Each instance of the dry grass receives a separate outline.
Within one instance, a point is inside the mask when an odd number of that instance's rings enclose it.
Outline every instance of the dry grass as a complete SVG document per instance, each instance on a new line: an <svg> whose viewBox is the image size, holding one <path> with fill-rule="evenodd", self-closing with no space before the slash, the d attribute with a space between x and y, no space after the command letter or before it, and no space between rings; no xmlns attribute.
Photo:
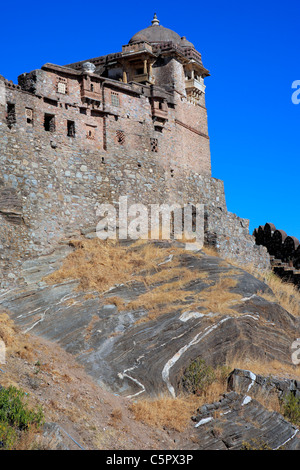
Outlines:
<svg viewBox="0 0 300 470"><path fill-rule="evenodd" d="M180 267L180 255L187 252L183 249L172 247L162 249L146 240L138 240L129 247L123 246L117 241L93 239L93 240L74 240L70 243L76 248L65 260L61 268L45 278L48 283L56 283L72 279L79 279L79 288L88 291L95 290L102 293L112 286L136 281L144 283L147 291L125 307L129 309L144 309L149 311L149 315L138 321L145 321L152 319L169 311L185 308L190 296L193 295L193 303L189 308L200 308L204 311L223 314L232 313L234 306L243 297L230 291L236 282L228 276L239 275L238 270L228 273L221 273L219 282L196 295L187 288L195 279L205 279L207 274ZM267 300L277 302L294 316L300 316L300 292L294 285L284 282L271 272L261 272L252 265L242 266L236 262L228 259L223 261L225 267L235 266L248 272L266 283L274 291L275 298L262 294ZM204 246L203 251L212 256L219 256L214 247ZM124 308L123 302L119 300L116 304L118 308ZM164 264L165 260L170 254L174 257Z"/></svg>
<svg viewBox="0 0 300 470"><path fill-rule="evenodd" d="M99 321L99 316L94 314L90 322L86 328L85 327L86 332L85 337L85 341L88 341L91 337L92 332L95 324Z"/></svg>
<svg viewBox="0 0 300 470"><path fill-rule="evenodd" d="M187 428L191 420L191 417L199 407L206 403L210 403L219 399L222 394L226 391L226 380L224 380L224 375L221 369L215 369L216 377L214 382L205 389L205 394L199 396L191 394L183 394L174 398L169 395L161 395L157 397L141 399L131 405L130 409L134 413L135 419L145 423L156 428L165 429L169 429L181 432Z"/></svg>
<svg viewBox="0 0 300 470"><path fill-rule="evenodd" d="M79 288L83 290L95 290L99 292L103 292L110 287L116 284L122 284L134 280L140 272L148 273L156 269L159 262L163 262L165 258L172 250L165 249L163 250L153 244L143 242L143 241L135 243L129 248L122 246L117 241L93 239L81 241L77 243L72 242L76 249L74 252L67 256L61 268L43 279L51 284L73 279L79 280Z"/></svg>
<svg viewBox="0 0 300 470"><path fill-rule="evenodd" d="M232 307L241 297L229 291L236 282L224 275L216 285L209 288L197 295L188 287L192 282L201 279L205 282L207 275L191 269L180 267L180 256L187 251L173 246L162 249L146 240L138 240L129 247L123 246L116 241L93 239L94 240L74 241L72 243L76 249L65 260L61 268L45 278L48 283L55 283L73 279L79 279L79 288L83 290L96 290L102 293L114 285L128 283L133 281L143 283L147 291L134 300L125 305L122 299L114 297L109 300L120 309L134 310L141 309L148 311L147 315L138 321L142 322L152 320L165 313L175 311L181 311L193 296L194 306L202 307L206 311L216 312L222 314L231 311Z"/></svg>
<svg viewBox="0 0 300 470"><path fill-rule="evenodd" d="M112 410L110 417L110 425L113 426L118 426L122 420L123 415L122 410L121 408L116 408Z"/></svg>
<svg viewBox="0 0 300 470"><path fill-rule="evenodd" d="M293 283L285 282L273 273L268 273L265 277L265 281L272 291L275 297L275 299L271 296L267 294L263 293L259 294L263 297L272 302L274 300L286 310L294 316L300 316L300 291Z"/></svg>
<svg viewBox="0 0 300 470"><path fill-rule="evenodd" d="M158 316L175 311L179 310L185 307L185 305L180 303L185 301L189 296L193 294L191 291L187 291L179 289L172 289L169 285L170 289L169 292L159 288L151 290L141 295L136 299L128 304L127 305L127 309L132 310L140 309L144 309L148 312L146 316L137 321L137 323L145 322L147 321L156 319Z"/></svg>
<svg viewBox="0 0 300 470"><path fill-rule="evenodd" d="M12 450L17 451L22 450L20 451L28 450L32 451L33 450L44 450L42 440L42 435L40 430L36 428L37 427L33 425L25 432L20 433L20 436Z"/></svg>
<svg viewBox="0 0 300 470"><path fill-rule="evenodd" d="M264 361L261 359L256 359L247 357L243 357L240 353L239 356L232 357L227 359L226 365L232 370L236 368L239 369L251 370L253 373L267 377L268 376L272 376L289 378L296 378L300 379L300 365L295 365L291 364L283 363L277 360L268 361Z"/></svg>
<svg viewBox="0 0 300 470"><path fill-rule="evenodd" d="M72 243L76 249L65 260L61 268L48 276L44 280L52 284L72 279L79 279L79 290L95 290L102 293L114 285L135 282L142 282L148 291L141 295L135 300L126 305L120 297L110 297L110 302L115 304L120 309L135 309L142 308L150 311L147 319L153 319L158 315L164 313L166 308L171 304L185 301L192 292L183 289L194 280L205 277L205 275L188 269L179 267L179 259L182 254L187 252L183 249L176 247L164 248L162 249L146 240L139 240L129 247L125 247L115 241L102 241L98 239L74 242ZM152 287L161 283L165 284ZM167 263L164 262L169 257Z"/></svg>
<svg viewBox="0 0 300 470"><path fill-rule="evenodd" d="M32 359L33 355L32 350L29 343L28 343L26 334L22 334L19 330L14 323L4 311L0 315L0 339L5 343L6 354L14 354L18 356L23 359Z"/></svg>
<svg viewBox="0 0 300 470"><path fill-rule="evenodd" d="M188 426L192 416L199 407L206 403L211 403L220 399L221 395L226 392L226 380L227 374L224 376L224 369L230 371L237 368L250 370L258 375L269 376L273 374L280 377L286 377L288 371L293 378L297 369L300 377L300 367L296 368L291 366L280 363L279 361L263 362L259 360L242 359L238 357L227 362L224 368L218 368L214 371L216 375L216 380L206 388L205 392L200 396L183 394L175 398L168 395L163 395L153 398L141 399L131 405L130 409L134 414L135 419L143 422L155 428L174 430L180 432L184 431ZM269 410L280 412L280 404L277 393L272 393L266 394L264 390L262 393L256 393L254 398Z"/></svg>
<svg viewBox="0 0 300 470"><path fill-rule="evenodd" d="M157 398L140 400L137 402L131 405L130 409L134 414L135 419L156 428L163 429L165 428L175 430L180 432L185 430L188 425L192 415L199 406L203 403L200 397L190 396L184 396L176 398L163 395Z"/></svg>
<svg viewBox="0 0 300 470"><path fill-rule="evenodd" d="M187 308L187 303L190 310L200 308L205 313L233 314L234 307L243 297L230 291L237 283L237 281L228 277L223 277L220 281L197 294L193 291L184 289L191 281L200 277L199 273L189 271L190 275L184 276L179 280L162 285L146 292L130 303L125 307L128 309L137 309L142 308L148 311L147 315L139 320L138 323L144 322L155 319L160 315L174 311L179 311ZM207 277L202 273L203 278Z"/></svg>
<svg viewBox="0 0 300 470"><path fill-rule="evenodd" d="M249 370L255 374L270 378L274 377L281 378L300 379L300 366L283 363L277 360L269 361L264 361L261 359L252 359L248 357L242 357L240 355L227 360L227 367L231 370L238 369ZM276 391L271 391L267 393L264 389L257 390L253 396L250 390L249 394L258 401L266 408L271 411L281 412L281 405ZM238 388L236 391L239 392Z"/></svg>
<svg viewBox="0 0 300 470"><path fill-rule="evenodd" d="M196 296L196 301L188 308L194 309L199 307L204 308L206 312L216 313L223 314L231 314L234 310L234 306L239 303L242 298L240 294L233 293L230 289L234 288L238 281L229 277L221 277L221 279L213 285L209 287L201 292Z"/></svg>
<svg viewBox="0 0 300 470"><path fill-rule="evenodd" d="M238 262L227 259L228 264L242 269L268 285L275 296L265 293L259 293L260 296L271 302L276 302L291 314L296 317L300 316L300 290L293 283L285 281L278 276L271 270L266 270L264 271L260 270L252 264L242 265Z"/></svg>
<svg viewBox="0 0 300 470"><path fill-rule="evenodd" d="M212 247L214 246L204 245L202 249L206 255L211 256L220 257L220 255L216 248Z"/></svg>
<svg viewBox="0 0 300 470"><path fill-rule="evenodd" d="M148 314L136 322L139 323L155 319L159 316L173 311L177 311L186 308L186 303L190 297L194 296L195 292L187 289L188 285L197 280L201 279L205 280L207 275L185 268L177 268L176 260L174 264L144 278L144 283L147 289L147 291L136 299L127 304L126 308L131 310L142 309L147 310ZM164 282L163 284L153 287L156 283Z"/></svg>
<svg viewBox="0 0 300 470"><path fill-rule="evenodd" d="M177 284L182 287L187 284L194 280L205 279L206 275L202 273L185 268L179 266L179 262L176 258L175 260L169 263L164 268L160 268L157 272L146 275L143 279L144 284L147 286L152 286L164 282L171 281L172 279L174 285L176 279L178 279Z"/></svg>
<svg viewBox="0 0 300 470"><path fill-rule="evenodd" d="M113 297L109 297L108 299L110 303L111 304L116 306L119 311L125 309L126 304L122 298L118 296L111 296Z"/></svg>

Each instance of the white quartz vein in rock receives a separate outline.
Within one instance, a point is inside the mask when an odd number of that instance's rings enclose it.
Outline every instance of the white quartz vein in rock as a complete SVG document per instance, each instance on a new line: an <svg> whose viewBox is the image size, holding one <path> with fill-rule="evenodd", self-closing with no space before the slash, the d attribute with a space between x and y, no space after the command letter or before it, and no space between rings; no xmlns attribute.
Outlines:
<svg viewBox="0 0 300 470"><path fill-rule="evenodd" d="M283 446L288 442L293 439L298 432L300 430L296 429L292 436L289 438L284 442L274 449L272 450L277 450L281 447Z"/></svg>
<svg viewBox="0 0 300 470"><path fill-rule="evenodd" d="M195 426L196 427L198 427L209 422L213 420L213 417L207 417L209 418L204 418L199 421Z"/></svg>
<svg viewBox="0 0 300 470"><path fill-rule="evenodd" d="M197 334L189 343L184 346L177 352L173 356L165 365L162 372L162 379L166 384L169 391L174 398L176 396L174 388L171 384L169 378L170 370L174 365L187 350L192 346L196 344L218 327L226 321L233 317L225 317L217 323L211 327L207 327L204 331Z"/></svg>
<svg viewBox="0 0 300 470"><path fill-rule="evenodd" d="M243 406L251 402L252 400L252 398L248 395L246 396L245 396L241 405L242 406Z"/></svg>

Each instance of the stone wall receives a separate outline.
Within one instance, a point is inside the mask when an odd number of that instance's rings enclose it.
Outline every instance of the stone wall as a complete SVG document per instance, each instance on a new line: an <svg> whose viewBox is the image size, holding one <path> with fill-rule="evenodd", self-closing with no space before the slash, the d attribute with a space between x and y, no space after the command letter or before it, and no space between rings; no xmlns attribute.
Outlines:
<svg viewBox="0 0 300 470"><path fill-rule="evenodd" d="M55 127L54 138L64 139L67 134L67 121L75 122L75 136L80 147L103 151L104 158L112 153L122 155L129 151L139 155L153 151L153 141L156 141L157 164L169 171L179 169L192 170L204 175L211 176L210 150L207 126L207 115L205 106L195 106L189 102L184 94L177 91L168 92L159 87L141 85L132 83L128 84L104 78L92 73L88 74L47 63L42 69L18 77L23 90L13 87L7 87L7 101L16 103L17 125L21 127L26 125L25 108L33 109L33 133L43 133L45 114L55 115ZM176 76L184 92L184 79L182 66L172 59L171 76ZM66 80L66 94L59 93L57 87L60 80ZM162 112L157 108L160 103L163 107ZM93 132L91 138L87 138L89 131ZM93 92L89 91L92 84Z"/></svg>
<svg viewBox="0 0 300 470"><path fill-rule="evenodd" d="M150 105L148 97L127 93L120 95L120 105L116 111L111 103L110 89L105 90L106 112L97 113L97 109L86 109L86 114L80 111L80 106L61 100L51 100L24 90L1 79L0 84L0 216L0 257L2 269L10 272L24 258L50 252L64 237L78 234L85 226L98 223L96 211L100 203L117 203L120 196L128 196L129 202L150 203L202 203L206 205L207 214L206 231L208 241L216 246L221 253L229 257L252 260L261 264L268 261L258 251L249 232L247 221L227 212L223 182L210 176L210 163L204 150L207 166L205 170L204 161L192 170L193 162L181 141L183 137L175 120L175 110L171 106L168 111L170 118L162 134L153 130ZM44 129L44 113L55 114L55 131L51 132ZM209 145L208 139L196 134L191 152L201 156L200 140ZM7 103L15 104L15 122L8 126L7 118ZM75 121L75 137L67 136L67 120ZM97 126L97 132L92 139L87 138L86 124ZM148 141L155 136L158 142L158 152L152 150ZM118 142L117 131L124 131L124 142ZM26 108L33 111L31 123L27 121ZM37 88L39 82L45 76L43 71L36 80ZM177 108L180 112L181 98L178 94ZM204 126L201 120L193 125ZM73 97L77 100L75 90Z"/></svg>
<svg viewBox="0 0 300 470"><path fill-rule="evenodd" d="M299 239L293 236L288 236L286 232L280 229L276 229L275 225L271 223L267 223L263 226L260 226L254 230L253 236L257 245L265 247L269 254L272 268L275 273L283 279L300 287L300 243Z"/></svg>

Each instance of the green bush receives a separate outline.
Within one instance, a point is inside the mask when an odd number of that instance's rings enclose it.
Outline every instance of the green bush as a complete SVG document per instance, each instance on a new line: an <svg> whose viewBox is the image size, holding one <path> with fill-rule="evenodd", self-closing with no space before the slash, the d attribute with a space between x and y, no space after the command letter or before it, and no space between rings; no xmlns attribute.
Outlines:
<svg viewBox="0 0 300 470"><path fill-rule="evenodd" d="M18 390L16 387L10 386L8 388L2 387L0 389L0 447L7 449L12 449L22 432L28 431L31 426L35 426L37 428L44 422L44 416L42 411L40 408L36 411L29 409L28 405L24 400L26 394L22 390Z"/></svg>
<svg viewBox="0 0 300 470"><path fill-rule="evenodd" d="M298 398L291 392L285 396L282 402L282 410L283 416L287 418L289 421L298 426L300 425L300 398Z"/></svg>
<svg viewBox="0 0 300 470"><path fill-rule="evenodd" d="M207 365L203 359L199 358L191 362L185 371L182 380L182 384L184 389L191 393L199 395L203 393L207 387L213 383L216 379L216 375L214 371L211 367Z"/></svg>
<svg viewBox="0 0 300 470"><path fill-rule="evenodd" d="M16 430L10 425L5 422L0 422L0 446L2 449L9 450L13 449L18 437L18 434Z"/></svg>
<svg viewBox="0 0 300 470"><path fill-rule="evenodd" d="M272 450L272 448L264 441L257 439L253 439L249 442L243 442L241 448L241 450Z"/></svg>

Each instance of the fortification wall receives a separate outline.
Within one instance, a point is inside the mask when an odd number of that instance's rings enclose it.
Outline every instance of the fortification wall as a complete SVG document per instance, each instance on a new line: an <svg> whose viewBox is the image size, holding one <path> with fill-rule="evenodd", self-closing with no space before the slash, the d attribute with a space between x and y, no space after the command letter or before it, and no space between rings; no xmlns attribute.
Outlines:
<svg viewBox="0 0 300 470"><path fill-rule="evenodd" d="M288 236L286 232L276 228L274 224L270 223L266 223L266 224L255 229L253 235L258 246L265 246L270 256L271 264L272 268L275 273L286 281L291 282L300 287L300 243L299 239L293 236Z"/></svg>
<svg viewBox="0 0 300 470"><path fill-rule="evenodd" d="M49 252L64 238L74 236L87 226L98 224L96 211L100 203L112 203L117 204L120 196L127 196L129 203L136 202L147 204L156 203L205 204L207 213L206 224L207 241L215 245L224 257L247 257L260 263L265 260L254 246L253 238L249 234L247 222L227 212L223 182L204 174L178 167L173 171L169 165L161 162L162 152L151 151L148 140L153 132L141 119L148 105L147 100L126 96L119 115L115 114L89 116L89 123L95 122L101 131L98 138L91 141L85 137L86 115L62 103L54 104L14 86L9 86L0 80L0 213L0 257L2 270L13 278L13 271L23 259ZM43 123L45 110L53 112L55 108L56 132L45 131ZM66 121L73 118L76 123L76 137L68 137L66 131ZM165 137L165 144L171 154L180 137L173 133L173 137ZM15 103L15 121L9 124L7 117L7 103ZM115 141L117 129L126 129L124 145ZM33 109L33 123L28 123L25 112L26 108ZM105 145L103 144L104 126L106 130ZM137 134L137 124L143 129ZM7 277L2 280L2 285L8 281ZM127 118L127 112L131 113L131 118Z"/></svg>

